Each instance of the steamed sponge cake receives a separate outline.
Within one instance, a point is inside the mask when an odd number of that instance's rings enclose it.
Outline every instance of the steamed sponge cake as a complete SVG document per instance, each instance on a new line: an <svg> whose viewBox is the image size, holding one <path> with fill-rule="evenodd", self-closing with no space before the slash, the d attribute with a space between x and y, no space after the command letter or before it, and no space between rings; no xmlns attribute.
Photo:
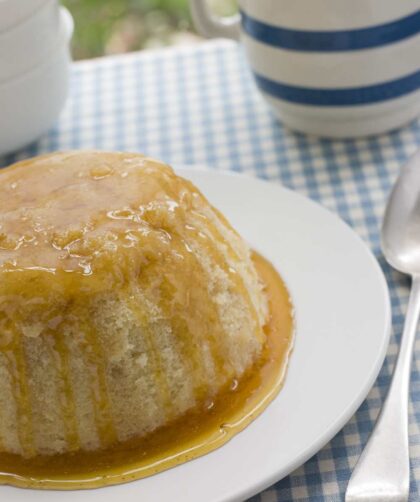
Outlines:
<svg viewBox="0 0 420 502"><path fill-rule="evenodd" d="M193 184L179 177L166 165L138 154L94 152L57 153L23 161L0 171L0 382L0 450L28 457L102 448L135 437L142 437L182 416L190 410L206 409L217 394L238 379L259 360L265 341L263 329L267 315L266 299L252 262L248 247L219 212L215 210Z"/></svg>

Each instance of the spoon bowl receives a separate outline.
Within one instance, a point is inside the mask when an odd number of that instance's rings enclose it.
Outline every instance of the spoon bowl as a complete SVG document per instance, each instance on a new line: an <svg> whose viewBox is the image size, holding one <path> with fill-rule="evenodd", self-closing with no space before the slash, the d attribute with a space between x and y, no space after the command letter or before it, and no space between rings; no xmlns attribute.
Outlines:
<svg viewBox="0 0 420 502"><path fill-rule="evenodd" d="M383 221L381 236L382 250L387 261L396 269L405 274L414 275L420 274L420 150L403 167L399 177L394 186L388 201Z"/></svg>

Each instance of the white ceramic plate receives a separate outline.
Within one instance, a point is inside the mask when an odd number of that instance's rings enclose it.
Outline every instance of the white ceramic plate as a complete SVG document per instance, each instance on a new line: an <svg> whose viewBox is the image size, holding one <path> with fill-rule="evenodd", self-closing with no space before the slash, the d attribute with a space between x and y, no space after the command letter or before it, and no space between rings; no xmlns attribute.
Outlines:
<svg viewBox="0 0 420 502"><path fill-rule="evenodd" d="M179 173L195 182L214 205L218 207L252 246L270 260L280 272L288 285L296 310L296 333L295 346L284 388L264 413L242 432L221 448L202 457L154 476L123 485L77 492L49 492L0 487L0 499L10 502L36 501L43 502L225 502L244 500L285 476L313 455L341 429L362 402L376 378L385 356L390 330L390 302L386 283L377 262L360 238L338 218L313 202L274 183L268 183L247 177L218 172L193 169L179 169Z"/></svg>

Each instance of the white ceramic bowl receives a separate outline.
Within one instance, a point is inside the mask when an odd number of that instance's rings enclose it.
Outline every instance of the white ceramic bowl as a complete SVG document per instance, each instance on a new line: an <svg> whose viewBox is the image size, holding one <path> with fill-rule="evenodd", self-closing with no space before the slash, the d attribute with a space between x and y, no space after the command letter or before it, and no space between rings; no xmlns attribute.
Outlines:
<svg viewBox="0 0 420 502"><path fill-rule="evenodd" d="M34 69L9 81L0 84L0 155L14 151L35 140L48 130L59 114L64 104L67 95L70 64L69 44L73 30L73 20L70 14L65 8L60 8L58 42L43 62Z"/></svg>
<svg viewBox="0 0 420 502"><path fill-rule="evenodd" d="M59 32L59 9L57 0L44 0L44 2L34 13L18 24L4 31L0 32L0 83L18 76L19 75L29 71L39 65L57 44L57 39ZM22 0L16 0L18 4Z"/></svg>
<svg viewBox="0 0 420 502"><path fill-rule="evenodd" d="M12 28L32 15L44 4L49 0L0 0L0 32Z"/></svg>

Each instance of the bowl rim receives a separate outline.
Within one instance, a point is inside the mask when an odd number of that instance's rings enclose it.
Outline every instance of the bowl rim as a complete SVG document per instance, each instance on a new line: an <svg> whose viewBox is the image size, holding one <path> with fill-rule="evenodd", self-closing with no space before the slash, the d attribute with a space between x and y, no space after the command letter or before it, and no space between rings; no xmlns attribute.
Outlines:
<svg viewBox="0 0 420 502"><path fill-rule="evenodd" d="M4 29L0 29L0 39L4 36L6 37L13 33L13 31L20 29L25 29L25 25L31 23L35 18L43 16L46 12L51 10L55 8L55 7L60 8L55 0L41 0L44 2L35 10L29 15ZM14 0L19 2L22 0ZM8 1L4 0L2 1Z"/></svg>
<svg viewBox="0 0 420 502"><path fill-rule="evenodd" d="M70 44L74 28L74 20L71 14L67 8L63 6L60 6L59 11L59 19L58 34L57 36L58 40L56 45L44 55L44 58L35 65L27 70L16 75L11 78L5 79L0 81L0 91L2 87L15 84L18 81L26 78L48 66L54 62L62 48Z"/></svg>
<svg viewBox="0 0 420 502"><path fill-rule="evenodd" d="M15 15L15 19L10 22L6 21L5 25L3 27L1 22L0 23L0 35L7 32L12 30L21 24L25 23L30 19L38 14L39 10L41 10L50 2L51 4L56 3L56 0L26 0L26 4L23 0L0 0L0 21L1 21L1 14L4 9L8 9L10 13L10 7L15 7L19 3L19 8L14 11L20 12L24 10L25 14ZM24 4L25 8L21 9Z"/></svg>

